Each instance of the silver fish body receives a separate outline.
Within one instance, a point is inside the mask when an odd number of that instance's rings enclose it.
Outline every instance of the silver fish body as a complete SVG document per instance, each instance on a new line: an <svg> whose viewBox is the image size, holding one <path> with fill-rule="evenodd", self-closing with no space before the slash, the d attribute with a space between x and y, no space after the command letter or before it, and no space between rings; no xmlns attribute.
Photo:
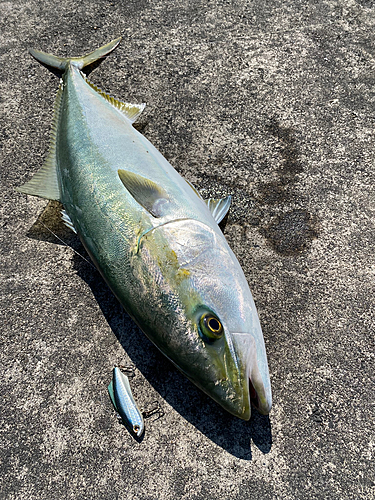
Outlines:
<svg viewBox="0 0 375 500"><path fill-rule="evenodd" d="M183 179L151 143L131 125L144 106L127 104L109 97L87 80L80 69L114 49L119 41L115 41L83 58L63 59L36 51L31 52L39 61L61 70L63 75L56 101L51 150L44 167L19 191L62 201L70 224L74 227L95 264L121 304L158 348L194 383L231 413L243 419L250 419L251 403L261 412L267 414L271 408L271 390L264 341L254 302L242 269L218 226L218 222L228 208L228 200L203 200L192 186Z"/></svg>

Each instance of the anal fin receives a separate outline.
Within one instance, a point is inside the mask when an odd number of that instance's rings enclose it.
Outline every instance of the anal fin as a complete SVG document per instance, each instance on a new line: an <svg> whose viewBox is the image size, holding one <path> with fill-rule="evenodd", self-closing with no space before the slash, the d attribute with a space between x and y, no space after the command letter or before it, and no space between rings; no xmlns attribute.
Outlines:
<svg viewBox="0 0 375 500"><path fill-rule="evenodd" d="M61 196L57 174L56 155L56 148L57 130L60 110L63 90L62 82L57 93L54 108L54 112L50 140L50 147L48 155L44 164L41 168L32 178L32 179L16 189L18 191L27 194L41 197L52 200L60 201Z"/></svg>

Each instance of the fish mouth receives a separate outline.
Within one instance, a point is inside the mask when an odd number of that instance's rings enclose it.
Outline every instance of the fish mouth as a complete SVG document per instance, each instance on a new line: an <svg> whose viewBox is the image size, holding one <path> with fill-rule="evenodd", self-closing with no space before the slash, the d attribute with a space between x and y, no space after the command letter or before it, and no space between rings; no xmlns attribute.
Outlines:
<svg viewBox="0 0 375 500"><path fill-rule="evenodd" d="M259 390L257 390L252 381L250 377L248 380L249 386L249 395L250 405L254 408L260 413L264 415L268 415L271 409L272 405L271 396L267 394L267 392L264 386L263 382L257 384Z"/></svg>
<svg viewBox="0 0 375 500"><path fill-rule="evenodd" d="M250 334L233 334L236 346L242 354L240 362L242 375L242 386L243 408L246 409L242 415L238 415L241 419L248 420L251 416L251 408L255 408L260 413L264 415L268 415L272 406L272 399L267 361L265 350L262 345L257 347L254 337Z"/></svg>
<svg viewBox="0 0 375 500"><path fill-rule="evenodd" d="M259 407L259 398L254 386L253 385L250 378L249 379L249 394L250 402L251 406L258 410Z"/></svg>
<svg viewBox="0 0 375 500"><path fill-rule="evenodd" d="M263 415L268 415L272 406L272 399L267 365L262 377L262 375L255 355L248 366L248 394L250 405Z"/></svg>

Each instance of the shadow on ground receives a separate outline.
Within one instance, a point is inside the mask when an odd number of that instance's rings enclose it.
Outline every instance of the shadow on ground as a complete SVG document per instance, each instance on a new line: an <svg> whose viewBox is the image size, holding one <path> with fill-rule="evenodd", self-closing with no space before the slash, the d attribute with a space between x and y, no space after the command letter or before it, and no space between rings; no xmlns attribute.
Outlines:
<svg viewBox="0 0 375 500"><path fill-rule="evenodd" d="M134 365L167 403L177 411L188 421L214 442L236 457L248 460L252 459L251 442L263 453L267 453L271 450L272 442L270 417L261 415L255 410L249 422L243 421L227 413L217 404L199 390L169 362L147 338L123 309L91 262L82 244L76 235L63 226L59 212L62 207L58 202L50 202L29 231L28 236L35 239L61 244L66 243L76 252L73 258L74 268L78 274L90 287L110 327ZM163 400L158 402L163 409Z"/></svg>
<svg viewBox="0 0 375 500"><path fill-rule="evenodd" d="M134 365L138 369L164 400L183 416L188 421L214 442L238 458L252 459L250 440L264 453L268 453L272 445L271 424L268 416L263 416L254 411L250 422L245 422L228 414L184 377L157 349L145 336L123 309L98 273L93 271L86 263L81 263L78 255L74 256L75 267L80 277L88 283L109 325Z"/></svg>

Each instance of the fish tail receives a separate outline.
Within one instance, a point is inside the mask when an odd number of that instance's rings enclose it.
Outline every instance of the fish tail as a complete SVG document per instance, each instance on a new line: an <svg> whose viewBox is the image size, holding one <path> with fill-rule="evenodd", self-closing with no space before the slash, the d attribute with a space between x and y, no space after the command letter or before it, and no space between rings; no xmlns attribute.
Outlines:
<svg viewBox="0 0 375 500"><path fill-rule="evenodd" d="M43 65L49 68L53 68L63 72L71 65L81 69L92 64L106 56L116 48L121 40L121 36L111 42L95 50L84 56L80 57L63 58L29 48L29 53Z"/></svg>

